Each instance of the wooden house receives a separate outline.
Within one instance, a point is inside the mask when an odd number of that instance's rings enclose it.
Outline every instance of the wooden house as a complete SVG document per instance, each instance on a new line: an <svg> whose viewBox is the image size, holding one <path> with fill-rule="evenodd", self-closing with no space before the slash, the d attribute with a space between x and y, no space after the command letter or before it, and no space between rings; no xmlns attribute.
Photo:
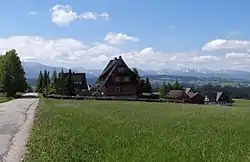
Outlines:
<svg viewBox="0 0 250 162"><path fill-rule="evenodd" d="M76 95L77 94L78 94L82 92L83 91L87 91L88 89L87 81L86 78L86 74L84 73L73 73L75 72L72 73L73 87ZM69 75L69 73L64 73L64 77L67 78ZM59 75L60 77L60 74Z"/></svg>
<svg viewBox="0 0 250 162"><path fill-rule="evenodd" d="M228 94L224 92L205 92L204 95L204 104L210 104L221 105L232 106L232 105L234 102Z"/></svg>
<svg viewBox="0 0 250 162"><path fill-rule="evenodd" d="M100 75L95 85L93 86L92 90L92 92L93 90L95 95L108 96L136 96L137 90L138 85L140 84L137 75L128 67L120 55L119 58L114 58L114 59L109 61L109 62L103 71Z"/></svg>
<svg viewBox="0 0 250 162"><path fill-rule="evenodd" d="M168 102L175 102L184 103L188 102L189 98L189 97L185 92L184 90L171 90L166 94L165 98L166 98Z"/></svg>
<svg viewBox="0 0 250 162"><path fill-rule="evenodd" d="M197 92L196 93L192 92L188 92L187 94L189 98L188 103L197 104L204 104L204 96L201 94Z"/></svg>

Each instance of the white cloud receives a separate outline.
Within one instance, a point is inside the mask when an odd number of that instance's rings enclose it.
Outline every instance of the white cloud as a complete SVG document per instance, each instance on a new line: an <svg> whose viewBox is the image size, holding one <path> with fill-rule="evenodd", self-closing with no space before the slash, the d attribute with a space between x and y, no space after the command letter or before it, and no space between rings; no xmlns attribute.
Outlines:
<svg viewBox="0 0 250 162"><path fill-rule="evenodd" d="M250 58L250 54L248 53L227 53L225 56L226 59L238 59L243 58L241 59Z"/></svg>
<svg viewBox="0 0 250 162"><path fill-rule="evenodd" d="M215 40L213 40L205 44L202 48L203 51L224 51L237 52L241 52L250 51L250 41L236 40L217 39Z"/></svg>
<svg viewBox="0 0 250 162"><path fill-rule="evenodd" d="M97 14L99 13L89 12L84 12L86 13L82 13L78 15L79 20L80 19L91 20L97 20L98 18L102 18L104 20L109 20L110 18L109 19L109 14L104 12L105 13Z"/></svg>
<svg viewBox="0 0 250 162"><path fill-rule="evenodd" d="M196 52L188 52L170 53L158 51L151 47L144 48L136 51L123 51L113 46L101 43L94 43L90 45L83 44L82 42L71 38L65 39L46 39L41 37L19 36L15 36L7 38L0 38L0 53L3 53L8 50L15 48L22 60L33 60L45 64L68 67L83 66L87 68L104 68L108 61L113 58L121 55L130 67L137 67L143 69L168 69L191 68L197 68L201 69L205 68L213 70L227 69L250 70L250 55L247 53L230 53L220 56L213 55L211 54L203 55Z"/></svg>
<svg viewBox="0 0 250 162"><path fill-rule="evenodd" d="M109 20L109 14L105 12L101 13L90 12L78 13L72 10L71 6L67 5L56 5L51 9L52 13L52 22L59 26L62 26L69 25L72 21L77 20L96 20L98 19Z"/></svg>
<svg viewBox="0 0 250 162"><path fill-rule="evenodd" d="M127 35L128 34L118 33L114 33L110 32L105 36L104 40L108 42L110 44L120 44L128 41L137 42L139 41L139 39L135 37Z"/></svg>
<svg viewBox="0 0 250 162"><path fill-rule="evenodd" d="M37 15L37 12L32 11L28 13L28 14L32 16Z"/></svg>

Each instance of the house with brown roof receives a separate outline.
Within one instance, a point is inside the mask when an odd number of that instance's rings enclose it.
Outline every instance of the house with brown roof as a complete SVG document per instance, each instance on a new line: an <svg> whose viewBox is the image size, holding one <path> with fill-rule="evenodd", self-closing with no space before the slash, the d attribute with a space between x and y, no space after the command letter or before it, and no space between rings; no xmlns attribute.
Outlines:
<svg viewBox="0 0 250 162"><path fill-rule="evenodd" d="M115 58L109 61L109 62L100 75L94 86L92 88L92 92L93 90L95 95L108 96L136 96L137 88L140 83L139 82L137 75L128 67L120 55L119 58Z"/></svg>
<svg viewBox="0 0 250 162"><path fill-rule="evenodd" d="M232 105L234 102L228 94L224 92L218 92L212 91L214 92L205 92L204 95L204 104L208 104L221 105L232 106Z"/></svg>
<svg viewBox="0 0 250 162"><path fill-rule="evenodd" d="M185 103L189 101L189 97L185 92L184 90L171 90L166 94L165 98L166 98L168 102L174 102Z"/></svg>
<svg viewBox="0 0 250 162"><path fill-rule="evenodd" d="M197 104L204 104L204 96L201 94L197 92L196 93L192 92L187 92L189 93L185 93L188 95L189 99L188 103Z"/></svg>

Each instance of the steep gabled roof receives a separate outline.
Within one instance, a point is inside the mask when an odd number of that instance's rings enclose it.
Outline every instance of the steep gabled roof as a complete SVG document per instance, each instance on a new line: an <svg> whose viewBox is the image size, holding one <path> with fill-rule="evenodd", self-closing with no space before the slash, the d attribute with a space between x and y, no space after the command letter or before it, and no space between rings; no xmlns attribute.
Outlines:
<svg viewBox="0 0 250 162"><path fill-rule="evenodd" d="M105 85L113 72L116 68L117 66L124 65L128 68L133 75L136 75L126 64L120 55L118 59L116 58L112 60L110 60L110 61L101 74L98 79L96 83L97 84L98 84L100 85L96 88L99 90ZM100 81L100 77L101 77L106 74L107 74L108 74L104 81Z"/></svg>
<svg viewBox="0 0 250 162"><path fill-rule="evenodd" d="M218 102L220 99L223 93L226 97L225 100L227 102L233 102L233 101L227 93L223 92L218 92L212 91L214 92L205 92L205 97L204 101L214 102Z"/></svg>
<svg viewBox="0 0 250 162"><path fill-rule="evenodd" d="M216 99L216 101L218 101L223 93L224 92L217 92Z"/></svg>
<svg viewBox="0 0 250 162"><path fill-rule="evenodd" d="M73 72L72 75L72 80L76 82L82 82L86 83L86 74L84 73L77 73ZM66 77L70 76L69 75L68 71L67 73L64 73L65 78ZM59 77L60 75L62 73L59 73Z"/></svg>
<svg viewBox="0 0 250 162"><path fill-rule="evenodd" d="M216 102L217 96L217 92L213 91L211 92L205 92L204 97L205 97L204 101L209 102Z"/></svg>
<svg viewBox="0 0 250 162"><path fill-rule="evenodd" d="M200 93L198 93L188 92L187 95L188 95L190 99L194 97Z"/></svg>
<svg viewBox="0 0 250 162"><path fill-rule="evenodd" d="M188 96L185 92L184 90L170 90L166 95L165 97L171 99L181 99L188 98Z"/></svg>
<svg viewBox="0 0 250 162"><path fill-rule="evenodd" d="M114 59L109 61L109 62L103 71L100 75L100 77L106 74L118 61L118 59L116 58Z"/></svg>

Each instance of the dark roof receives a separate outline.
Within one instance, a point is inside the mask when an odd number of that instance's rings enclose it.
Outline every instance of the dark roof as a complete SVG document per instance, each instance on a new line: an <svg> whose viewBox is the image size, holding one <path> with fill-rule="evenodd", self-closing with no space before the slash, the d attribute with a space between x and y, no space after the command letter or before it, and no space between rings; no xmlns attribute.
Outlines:
<svg viewBox="0 0 250 162"><path fill-rule="evenodd" d="M109 62L106 67L105 67L103 71L100 75L100 77L107 73L118 61L118 59L116 58L114 59L109 61Z"/></svg>
<svg viewBox="0 0 250 162"><path fill-rule="evenodd" d="M179 99L188 98L188 95L186 94L184 90L170 90L166 95L165 97L171 99Z"/></svg>
<svg viewBox="0 0 250 162"><path fill-rule="evenodd" d="M211 92L205 92L204 97L205 97L204 101L211 102L216 102L217 96L217 92L215 91Z"/></svg>
<svg viewBox="0 0 250 162"><path fill-rule="evenodd" d="M188 92L187 95L190 97L188 98L192 98L199 94L199 93Z"/></svg>
<svg viewBox="0 0 250 162"><path fill-rule="evenodd" d="M99 90L100 89L104 86L117 66L122 65L123 65L127 66L125 62L124 61L120 55L119 58L115 58L115 59L109 61L109 62L99 77L96 83L95 82L95 86L94 88ZM106 74L107 74L108 74L106 78L105 77L104 81L100 81L100 77L101 77ZM132 74L136 75L131 69L127 67L131 72Z"/></svg>
<svg viewBox="0 0 250 162"><path fill-rule="evenodd" d="M205 97L204 101L211 102L218 102L223 94L224 96L225 94L225 98L224 101L229 102L233 102L233 101L227 93L223 92L218 92L215 91L211 92L205 92L204 98Z"/></svg>
<svg viewBox="0 0 250 162"><path fill-rule="evenodd" d="M72 80L76 82L82 82L86 83L86 74L84 73L74 73L73 71L72 76ZM65 76L68 76L70 74L68 73L64 73Z"/></svg>

